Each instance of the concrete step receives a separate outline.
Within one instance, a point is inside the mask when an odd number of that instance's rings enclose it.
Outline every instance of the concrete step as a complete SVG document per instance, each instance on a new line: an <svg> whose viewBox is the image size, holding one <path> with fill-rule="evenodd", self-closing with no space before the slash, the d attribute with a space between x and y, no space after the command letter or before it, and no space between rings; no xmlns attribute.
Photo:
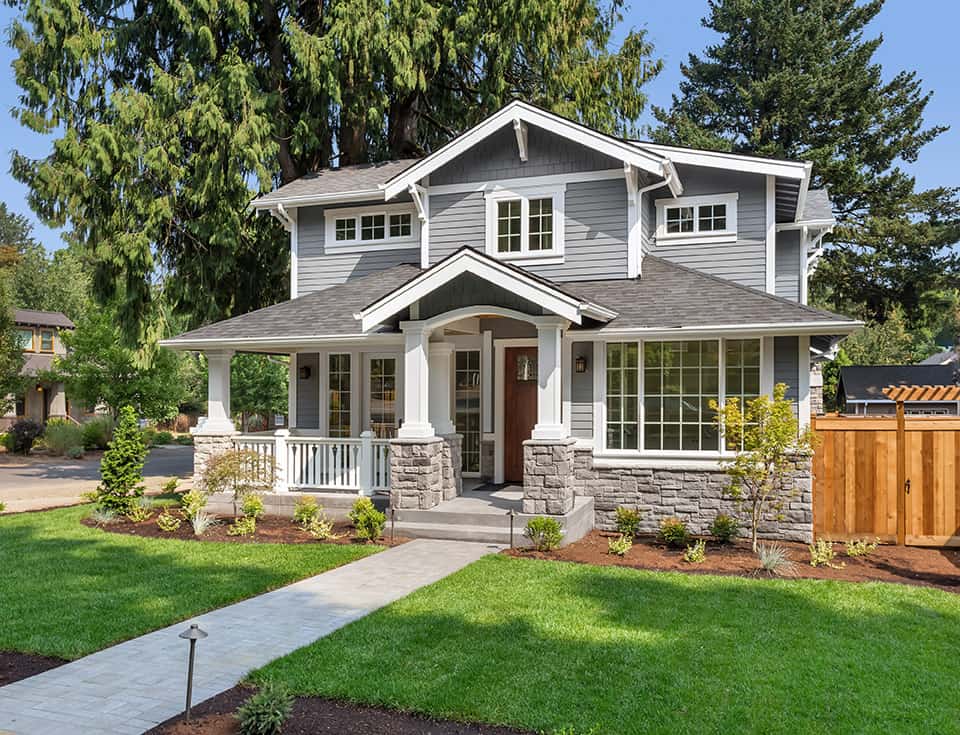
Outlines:
<svg viewBox="0 0 960 735"><path fill-rule="evenodd" d="M509 545L510 541L509 526L505 529L488 526L467 525L459 524L402 522L398 521L395 525L394 531L397 536L412 538L423 538L482 542ZM518 547L526 544L527 540L523 535L521 528L516 528L513 540ZM389 536L391 528L389 523L385 532Z"/></svg>
<svg viewBox="0 0 960 735"><path fill-rule="evenodd" d="M433 510L400 509L396 510L396 519L398 523L429 524L447 524L483 527L509 528L510 521L508 511L482 512L447 511L441 510L442 506ZM515 525L520 526L520 515L518 511L515 521Z"/></svg>

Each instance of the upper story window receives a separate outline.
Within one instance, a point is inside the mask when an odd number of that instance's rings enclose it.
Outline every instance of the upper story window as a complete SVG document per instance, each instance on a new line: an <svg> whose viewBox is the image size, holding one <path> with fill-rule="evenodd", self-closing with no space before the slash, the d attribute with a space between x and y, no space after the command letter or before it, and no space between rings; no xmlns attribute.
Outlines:
<svg viewBox="0 0 960 735"><path fill-rule="evenodd" d="M54 343L55 337L54 330L50 329L42 329L40 332L40 351L45 352L54 352Z"/></svg>
<svg viewBox="0 0 960 735"><path fill-rule="evenodd" d="M737 237L737 210L738 194L727 194L678 198L657 200L657 239L679 244L685 242L718 242L735 241Z"/></svg>
<svg viewBox="0 0 960 735"><path fill-rule="evenodd" d="M363 251L373 249L385 249L416 246L419 242L419 220L416 216L412 204L397 204L345 209L327 210L325 214L326 230L326 240L325 249L329 251Z"/></svg>
<svg viewBox="0 0 960 735"><path fill-rule="evenodd" d="M34 351L34 330L27 328L21 328L17 330L19 343L21 351Z"/></svg>
<svg viewBox="0 0 960 735"><path fill-rule="evenodd" d="M563 186L511 190L494 190L486 194L487 219L486 224L486 253L502 259L535 259L541 262L563 262Z"/></svg>

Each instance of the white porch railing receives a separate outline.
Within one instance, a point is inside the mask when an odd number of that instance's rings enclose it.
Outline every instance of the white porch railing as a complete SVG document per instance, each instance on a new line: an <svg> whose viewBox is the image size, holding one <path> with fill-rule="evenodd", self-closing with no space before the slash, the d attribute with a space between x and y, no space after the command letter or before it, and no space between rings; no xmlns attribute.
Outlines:
<svg viewBox="0 0 960 735"><path fill-rule="evenodd" d="M285 492L292 489L344 491L367 495L390 488L390 440L374 438L373 432L365 432L358 438L331 438L298 434L292 435L289 431L281 430L271 434L248 434L235 437L232 442L237 449L251 451L274 462L276 469L274 487L277 492Z"/></svg>

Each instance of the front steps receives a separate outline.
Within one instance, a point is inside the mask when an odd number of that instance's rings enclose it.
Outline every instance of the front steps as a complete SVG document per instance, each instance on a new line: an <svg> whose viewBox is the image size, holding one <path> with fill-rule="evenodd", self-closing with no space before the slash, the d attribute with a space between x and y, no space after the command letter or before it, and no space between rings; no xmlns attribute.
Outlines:
<svg viewBox="0 0 960 735"><path fill-rule="evenodd" d="M336 520L345 520L359 495L355 493L339 492L301 492L292 491L283 493L265 493L261 495L264 503L264 511L266 515L292 518L295 505L301 496L309 496L314 498L329 518ZM210 495L206 509L210 512L219 515L229 516L233 514L232 493L216 493ZM371 498L376 507L386 513L390 498L386 496L377 495Z"/></svg>

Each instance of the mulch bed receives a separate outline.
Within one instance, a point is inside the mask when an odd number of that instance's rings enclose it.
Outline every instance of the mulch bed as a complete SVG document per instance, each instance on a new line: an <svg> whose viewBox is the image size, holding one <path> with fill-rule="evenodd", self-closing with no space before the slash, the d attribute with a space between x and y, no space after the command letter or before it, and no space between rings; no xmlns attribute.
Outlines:
<svg viewBox="0 0 960 735"><path fill-rule="evenodd" d="M133 523L123 517L112 523L99 526L89 518L82 520L84 525L109 532L153 538L178 539L202 542L258 543L309 544L313 543L336 544L364 543L353 538L353 527L347 522L335 522L334 533L340 538L320 540L313 537L294 523L291 518L263 517L257 520L255 533L248 536L231 536L227 532L234 518L220 518L220 523L212 527L199 537L194 534L189 522L184 519L177 531L167 532L160 530L156 522L158 511L149 519L139 523ZM391 542L389 524L383 538L376 543L381 545L392 546L404 543L410 539L397 536Z"/></svg>
<svg viewBox="0 0 960 735"><path fill-rule="evenodd" d="M808 547L804 544L781 542L795 563L795 577L860 582L880 581L934 587L956 593L960 592L960 550L882 545L866 557L846 557L842 542L834 545L837 556L834 562L844 564L843 568L811 567ZM749 542L741 541L725 546L708 542L705 562L695 564L682 560L683 550L670 548L652 538L638 538L624 557L608 554L608 541L618 534L595 530L581 540L553 552L540 552L516 549L503 552L516 557L529 557L607 566L618 566L649 570L745 576L766 575L759 568L756 556L752 553Z"/></svg>
<svg viewBox="0 0 960 735"><path fill-rule="evenodd" d="M320 733L362 735L496 735L522 735L521 731L503 727L435 719L388 709L360 705L317 697L299 697L295 701L292 713L282 728L283 735L312 735ZM254 692L253 688L240 685L209 699L193 708L191 723L184 722L180 716L171 719L148 731L145 735L234 735L239 732L239 726L233 712Z"/></svg>
<svg viewBox="0 0 960 735"><path fill-rule="evenodd" d="M62 659L38 655L15 652L6 652L0 651L0 687L67 663L67 661Z"/></svg>

